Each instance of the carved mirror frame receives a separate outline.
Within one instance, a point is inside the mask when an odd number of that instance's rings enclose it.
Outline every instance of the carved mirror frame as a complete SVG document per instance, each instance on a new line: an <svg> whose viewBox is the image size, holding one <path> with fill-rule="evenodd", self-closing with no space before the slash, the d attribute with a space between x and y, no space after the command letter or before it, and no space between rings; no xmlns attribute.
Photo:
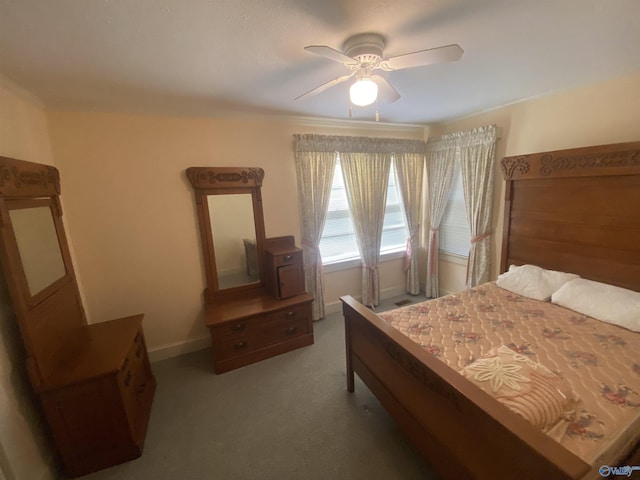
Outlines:
<svg viewBox="0 0 640 480"><path fill-rule="evenodd" d="M207 284L204 300L208 303L213 303L217 297L263 288L264 282L264 269L262 264L265 233L261 193L261 189L264 173L263 168L245 167L191 167L186 170L186 174L194 190ZM224 289L220 288L218 277L215 248L208 201L208 197L212 195L229 195L232 194L251 194L256 240L257 265L259 270L259 278L257 282L242 285Z"/></svg>
<svg viewBox="0 0 640 480"><path fill-rule="evenodd" d="M27 370L32 383L37 389L54 365L54 356L61 340L72 331L86 323L62 219L62 210L60 200L60 178L58 170L52 166L4 157L0 157L0 257L7 286L26 350L27 358ZM38 236L34 234L43 230L28 223L45 217L41 216L23 218L29 222L15 224L12 211L28 209L41 209L45 207L50 213L55 233L52 232L47 217L45 238L57 240L59 252L55 252L55 272L61 271L61 277L51 276L51 269L44 268L48 285L38 280L38 291L31 292L28 275L41 271L41 265L37 265L44 250L34 249L20 249L27 237L30 241ZM21 256L26 251L32 255L26 269ZM40 248L43 244L39 239L31 245ZM27 236L18 240L25 231ZM56 245L47 251L56 250Z"/></svg>
<svg viewBox="0 0 640 480"><path fill-rule="evenodd" d="M7 277L8 286L14 302L18 302L27 310L36 306L65 285L75 280L71 259L62 221L62 210L60 200L60 186L59 171L54 167L0 156L0 226L3 250L2 259ZM36 292L31 292L11 215L11 210L38 208L47 207L51 212L55 233L64 267L64 274L42 289Z"/></svg>

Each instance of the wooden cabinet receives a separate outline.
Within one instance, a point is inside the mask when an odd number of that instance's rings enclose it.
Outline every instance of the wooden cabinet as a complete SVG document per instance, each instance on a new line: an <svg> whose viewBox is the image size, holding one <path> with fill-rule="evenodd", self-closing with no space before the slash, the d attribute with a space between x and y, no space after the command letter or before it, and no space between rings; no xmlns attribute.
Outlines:
<svg viewBox="0 0 640 480"><path fill-rule="evenodd" d="M51 166L0 157L0 172L4 173L0 199L0 259L25 348L27 369L30 381L38 396L65 474L71 477L76 477L135 458L141 454L155 390L155 381L150 368L142 327L143 314L89 325L85 316L65 234L59 197L60 183L58 170Z"/></svg>
<svg viewBox="0 0 640 480"><path fill-rule="evenodd" d="M206 304L206 323L211 335L215 373L221 373L253 363L307 345L314 344L311 305L314 296L306 293L282 300L276 299L262 290L255 290L238 297L221 299L216 304Z"/></svg>
<svg viewBox="0 0 640 480"><path fill-rule="evenodd" d="M207 283L205 294L205 322L210 331L215 373L221 373L269 358L314 343L311 305L313 296L305 292L302 251L295 247L293 236L266 238L262 208L261 187L265 170L255 167L191 167L185 172L194 189ZM245 259L240 259L239 266L246 262L247 274L258 273L257 277L231 285L222 282L222 261L232 255L222 239L214 241L214 232L224 230L231 216L245 226L234 240L233 245L244 245ZM239 199L244 206L235 210L228 208L229 194L234 204ZM255 239L251 239L250 233L255 233ZM237 214L241 209L245 215Z"/></svg>
<svg viewBox="0 0 640 480"><path fill-rule="evenodd" d="M46 383L41 386L40 399L65 471L69 476L76 477L141 456L156 384L150 368L143 332L141 327L142 315L86 326L66 342L66 357L62 356Z"/></svg>
<svg viewBox="0 0 640 480"><path fill-rule="evenodd" d="M303 254L300 248L295 247L293 236L280 237L265 240L265 276L266 290L276 298L282 299L305 293L305 284L303 262Z"/></svg>

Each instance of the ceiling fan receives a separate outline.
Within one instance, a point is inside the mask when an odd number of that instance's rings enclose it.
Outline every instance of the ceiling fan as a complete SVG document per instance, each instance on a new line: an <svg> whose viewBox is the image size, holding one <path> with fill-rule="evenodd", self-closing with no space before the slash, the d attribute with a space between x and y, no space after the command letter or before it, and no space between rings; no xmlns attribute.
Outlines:
<svg viewBox="0 0 640 480"><path fill-rule="evenodd" d="M388 58L383 57L385 42L384 37L375 33L356 34L345 41L342 52L325 45L314 45L306 46L304 50L343 64L350 69L351 73L331 80L295 98L297 100L312 96L355 77L356 81L350 86L350 99L353 104L359 106L366 106L372 104L377 99L379 90L384 101L394 102L400 99L400 95L384 76L372 73L377 70L390 71L417 67L440 63L458 61L464 52L459 45L455 44L413 52Z"/></svg>

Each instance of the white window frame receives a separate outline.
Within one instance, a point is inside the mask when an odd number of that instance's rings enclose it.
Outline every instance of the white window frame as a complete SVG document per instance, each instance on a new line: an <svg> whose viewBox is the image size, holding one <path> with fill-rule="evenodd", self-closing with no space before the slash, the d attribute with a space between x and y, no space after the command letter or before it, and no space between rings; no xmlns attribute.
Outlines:
<svg viewBox="0 0 640 480"><path fill-rule="evenodd" d="M395 174L395 169L392 161L389 177L389 184L395 186L397 194L395 198L387 192L387 206L398 207L403 224L403 242L390 248L381 249L380 256L381 262L403 257L406 249L406 239L408 236L408 228L406 224L406 218L403 203L399 193L397 180ZM331 257L326 261L323 255L323 265L326 273L327 272L357 267L361 265L361 257L359 251L349 256L345 256L341 258ZM332 189L343 184L343 179L339 156L337 156ZM355 232L352 221L352 218L347 206L346 211L350 220L350 232L355 238ZM330 200L329 210L327 217L327 222L331 221L332 207ZM345 206L346 196L342 200L341 206ZM333 210L333 212L344 212L345 208L341 210ZM322 239L326 235L324 231ZM322 249L322 240L321 241L321 251ZM327 224L324 225L326 230ZM384 229L388 231L391 229Z"/></svg>
<svg viewBox="0 0 640 480"><path fill-rule="evenodd" d="M444 214L439 227L439 253L455 259L467 259L469 250L471 245L471 234L464 201L464 193L459 161L456 159L454 170L454 178Z"/></svg>

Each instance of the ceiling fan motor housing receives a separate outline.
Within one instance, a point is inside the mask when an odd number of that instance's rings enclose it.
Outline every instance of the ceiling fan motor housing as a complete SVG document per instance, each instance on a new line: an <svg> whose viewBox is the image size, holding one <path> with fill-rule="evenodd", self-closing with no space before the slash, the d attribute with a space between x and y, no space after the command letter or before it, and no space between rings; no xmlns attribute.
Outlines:
<svg viewBox="0 0 640 480"><path fill-rule="evenodd" d="M383 53L385 45L385 39L382 35L375 33L362 33L350 37L344 42L342 52L325 45L308 45L304 49L312 53L342 64L351 70L350 74L335 78L297 97L296 100L317 94L355 77L352 88L364 85L379 87L383 90L384 96L388 102L393 102L399 99L400 95L384 76L374 74L374 70L391 71L459 60L463 52L462 48L456 44L417 51L401 55L384 58ZM372 102L367 102L359 105L366 105ZM353 103L357 104L351 97Z"/></svg>
<svg viewBox="0 0 640 480"><path fill-rule="evenodd" d="M381 35L373 33L365 33L361 34L355 35L346 40L343 46L343 50L346 55L357 60L362 64L376 64L382 60L383 51L385 44L384 38Z"/></svg>

